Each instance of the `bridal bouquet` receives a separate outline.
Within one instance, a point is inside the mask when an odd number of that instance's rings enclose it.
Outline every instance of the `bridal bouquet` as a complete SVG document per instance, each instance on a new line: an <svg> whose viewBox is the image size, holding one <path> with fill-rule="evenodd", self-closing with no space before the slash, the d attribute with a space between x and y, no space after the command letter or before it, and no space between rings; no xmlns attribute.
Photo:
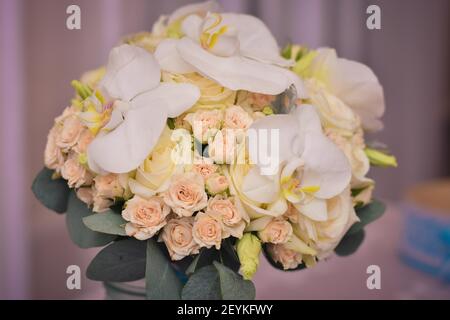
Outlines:
<svg viewBox="0 0 450 320"><path fill-rule="evenodd" d="M297 45L289 45L280 51L277 42L263 22L254 16L221 12L214 1L183 7L157 21L152 30L127 37L111 51L106 66L88 72L72 83L77 95L55 120L49 133L45 153L45 167L37 176L32 187L37 198L49 209L66 214L67 227L72 241L82 248L105 246L88 266L87 275L91 279L108 282L124 282L145 278L147 297L151 299L252 299L256 295L252 280L263 255L276 269L289 271L312 267L332 254L347 255L355 251L364 238L364 227L383 213L385 206L371 198L375 182L366 176L371 165L396 166L395 158L382 149L368 146L363 134L382 128L380 118L384 111L383 90L373 72L365 65L338 57L335 50L327 48L313 49Z"/></svg>

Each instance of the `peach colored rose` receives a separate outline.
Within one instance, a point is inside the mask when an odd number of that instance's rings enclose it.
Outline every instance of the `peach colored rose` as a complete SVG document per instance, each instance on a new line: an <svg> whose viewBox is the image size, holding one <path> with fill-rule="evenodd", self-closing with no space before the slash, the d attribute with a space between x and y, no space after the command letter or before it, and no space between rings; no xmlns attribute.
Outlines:
<svg viewBox="0 0 450 320"><path fill-rule="evenodd" d="M76 115L72 115L65 118L62 122L62 129L57 137L56 142L57 146L64 150L62 151L67 151L75 145L78 141L83 130L83 126L81 122Z"/></svg>
<svg viewBox="0 0 450 320"><path fill-rule="evenodd" d="M192 171L200 174L205 180L218 170L218 166L212 163L202 162L203 163L194 164L192 167Z"/></svg>
<svg viewBox="0 0 450 320"><path fill-rule="evenodd" d="M56 140L58 133L58 127L54 126L50 131L48 135L47 142L45 149L44 156L44 162L46 167L55 171L59 172L65 161L64 156L60 148L56 144Z"/></svg>
<svg viewBox="0 0 450 320"><path fill-rule="evenodd" d="M291 224L287 221L282 219L274 219L268 223L264 229L258 232L259 238L265 243L273 243L275 244L286 243L292 235L293 231Z"/></svg>
<svg viewBox="0 0 450 320"><path fill-rule="evenodd" d="M236 150L237 138L236 134L234 130L228 129L223 129L219 131L209 143L209 148L208 150L210 158L214 160L217 164L230 164L234 162L236 155Z"/></svg>
<svg viewBox="0 0 450 320"><path fill-rule="evenodd" d="M65 162L61 169L61 176L68 181L69 187L74 188L78 188L84 185L88 185L92 183L92 174L87 170L85 166L81 165L78 161L75 155L71 155Z"/></svg>
<svg viewBox="0 0 450 320"><path fill-rule="evenodd" d="M271 102L275 100L275 96L271 95L267 95L258 93L250 93L250 97L251 101L252 109L256 111L260 111L264 109L264 107L265 107L271 104Z"/></svg>
<svg viewBox="0 0 450 320"><path fill-rule="evenodd" d="M106 175L97 175L94 179L94 187L98 195L107 198L113 199L122 197L124 193L124 188L120 185L119 175L111 173Z"/></svg>
<svg viewBox="0 0 450 320"><path fill-rule="evenodd" d="M204 189L203 177L199 174L194 172L188 172L181 174L177 174L172 177L168 190L164 194L164 200L166 204L170 206L175 213L179 216L192 216L194 212L201 210L207 205L207 195Z"/></svg>
<svg viewBox="0 0 450 320"><path fill-rule="evenodd" d="M196 112L188 114L184 119L191 125L195 138L203 143L208 141L209 138L214 136L220 128L223 119L223 115L222 111L218 110L200 110Z"/></svg>
<svg viewBox="0 0 450 320"><path fill-rule="evenodd" d="M206 183L206 189L210 194L214 195L225 192L228 189L229 185L228 181L226 177L218 173L213 173L207 178Z"/></svg>
<svg viewBox="0 0 450 320"><path fill-rule="evenodd" d="M222 229L221 224L217 215L213 213L206 212L200 212L195 216L195 220L193 228L193 237L196 243L201 247L211 248L213 245L216 249L220 249L222 237Z"/></svg>
<svg viewBox="0 0 450 320"><path fill-rule="evenodd" d="M100 213L105 211L109 209L114 203L114 201L108 198L100 196L94 192L93 201L93 206L92 210L95 212Z"/></svg>
<svg viewBox="0 0 450 320"><path fill-rule="evenodd" d="M94 192L92 188L93 187L83 187L76 190L76 194L78 198L79 199L83 202L87 204L89 206L93 205L94 199Z"/></svg>
<svg viewBox="0 0 450 320"><path fill-rule="evenodd" d="M73 149L76 152L80 154L84 154L87 152L87 148L94 138L94 137L93 133L89 130L88 129L84 129L81 134L76 144Z"/></svg>
<svg viewBox="0 0 450 320"><path fill-rule="evenodd" d="M295 269L298 265L302 263L302 255L295 251L286 248L284 244L268 244L268 251L274 261L280 263L283 267L284 270Z"/></svg>
<svg viewBox="0 0 450 320"><path fill-rule="evenodd" d="M224 128L234 129L248 129L252 123L253 121L252 117L240 106L234 105L229 107L225 110Z"/></svg>
<svg viewBox="0 0 450 320"><path fill-rule="evenodd" d="M196 254L199 252L199 245L195 242L192 234L192 230L194 222L194 217L184 217L182 218L172 219L168 221L168 222L160 234L159 240L164 242L168 250L170 256L172 260L180 260L189 255Z"/></svg>
<svg viewBox="0 0 450 320"><path fill-rule="evenodd" d="M221 195L217 195L208 201L207 212L214 213L218 217L220 222L221 222L223 231L222 236L223 238L227 238L231 235L237 238L241 238L244 230L246 226L246 220L247 216L243 210L243 208L236 205L236 199L233 197L226 198Z"/></svg>
<svg viewBox="0 0 450 320"><path fill-rule="evenodd" d="M144 199L136 195L125 203L125 208L122 212L122 217L128 222L125 227L127 235L132 236L139 240L146 240L154 236L166 223L166 216L170 213L170 209L161 198L155 196L148 199Z"/></svg>

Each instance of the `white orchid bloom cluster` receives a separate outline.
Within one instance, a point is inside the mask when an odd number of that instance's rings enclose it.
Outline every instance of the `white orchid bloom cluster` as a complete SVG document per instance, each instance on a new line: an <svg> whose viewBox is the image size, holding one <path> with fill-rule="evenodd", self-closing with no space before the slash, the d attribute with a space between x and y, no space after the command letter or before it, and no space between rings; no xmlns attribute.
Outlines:
<svg viewBox="0 0 450 320"><path fill-rule="evenodd" d="M293 45L282 54L271 32L259 18L243 14L222 13L214 0L181 8L168 17L162 15L151 31L131 36L111 51L106 67L90 72L74 83L78 95L55 123L49 135L45 155L45 165L68 181L69 186L76 189L78 197L98 212L106 211L112 204L124 202L122 213L126 234L140 240L155 237L165 243L173 261L197 254L203 248L220 248L224 239L231 237L239 239L237 247L243 275L248 279L255 273L262 243L274 261L287 270L302 265L310 266L332 253L350 227L358 220L353 206L370 203L374 182L366 177L370 164L364 140L364 131L379 129L384 108L383 90L369 67L339 57L330 48L312 51Z"/></svg>

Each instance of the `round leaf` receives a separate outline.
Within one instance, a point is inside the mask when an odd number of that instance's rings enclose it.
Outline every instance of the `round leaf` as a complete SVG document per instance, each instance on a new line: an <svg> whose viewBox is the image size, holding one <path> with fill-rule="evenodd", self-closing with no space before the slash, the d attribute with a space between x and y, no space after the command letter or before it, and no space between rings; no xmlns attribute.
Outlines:
<svg viewBox="0 0 450 320"><path fill-rule="evenodd" d="M84 202L78 199L75 192L73 190L69 196L66 218L66 224L71 239L78 247L85 248L103 246L109 243L115 239L117 235L113 235L92 231L83 223L83 218L92 215L93 213Z"/></svg>
<svg viewBox="0 0 450 320"><path fill-rule="evenodd" d="M182 290L182 300L221 300L221 292L219 279L219 275L217 269L213 265L209 265L199 269L192 275L190 277L188 281Z"/></svg>
<svg viewBox="0 0 450 320"><path fill-rule="evenodd" d="M348 235L356 233L363 229L365 226L381 217L384 214L386 207L383 203L377 200L373 200L372 202L360 208L356 209L356 212L360 220L361 221L354 223L347 233Z"/></svg>
<svg viewBox="0 0 450 320"><path fill-rule="evenodd" d="M248 280L244 280L242 276L225 266L215 261L213 263L219 274L219 278L221 294L223 300L251 300L255 299L255 288L252 282Z"/></svg>
<svg viewBox="0 0 450 320"><path fill-rule="evenodd" d="M58 213L64 213L67 209L68 200L70 189L68 186L67 181L61 178L54 179L52 178L54 171L47 168L43 168L38 174L35 178L32 184L31 188L35 196L45 207Z"/></svg>
<svg viewBox="0 0 450 320"><path fill-rule="evenodd" d="M101 250L91 262L87 269L86 275L90 279L98 281L117 282L125 282L138 280L144 278L146 265L146 241L140 241L133 238L129 238L124 240L116 241Z"/></svg>
<svg viewBox="0 0 450 320"><path fill-rule="evenodd" d="M126 236L126 233L124 227L127 222L124 220L120 214L118 214L111 210L103 213L95 213L83 218L83 223L91 230L102 233L116 235Z"/></svg>

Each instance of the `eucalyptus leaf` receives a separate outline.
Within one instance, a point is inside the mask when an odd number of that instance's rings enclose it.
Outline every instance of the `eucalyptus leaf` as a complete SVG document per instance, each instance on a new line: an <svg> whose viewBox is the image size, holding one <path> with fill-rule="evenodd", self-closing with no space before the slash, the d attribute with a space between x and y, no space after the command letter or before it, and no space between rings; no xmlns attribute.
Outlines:
<svg viewBox="0 0 450 320"><path fill-rule="evenodd" d="M357 216L359 217L360 221L353 224L351 228L348 230L347 235L353 234L358 232L364 228L365 226L381 217L384 213L386 208L385 204L377 200L373 200L372 202L362 207L356 209Z"/></svg>
<svg viewBox="0 0 450 320"><path fill-rule="evenodd" d="M78 247L85 248L103 246L109 243L115 239L116 235L107 234L93 231L88 228L83 222L83 218L87 217L93 214L92 210L88 208L88 206L77 197L75 191L72 191L69 196L66 218L66 224L71 239Z"/></svg>
<svg viewBox="0 0 450 320"><path fill-rule="evenodd" d="M364 229L361 229L355 233L347 234L346 234L335 249L336 254L340 256L347 256L353 254L359 247L362 243L365 237L365 234Z"/></svg>
<svg viewBox="0 0 450 320"><path fill-rule="evenodd" d="M54 171L44 167L38 174L33 181L31 189L35 196L45 207L58 213L62 213L66 212L70 190L68 186L67 181L61 178L52 179Z"/></svg>
<svg viewBox="0 0 450 320"><path fill-rule="evenodd" d="M101 250L91 262L87 269L86 274L88 278L96 281L119 282L135 281L145 277L146 265L146 241L140 241L133 238L127 238L127 239L116 241Z"/></svg>
<svg viewBox="0 0 450 320"><path fill-rule="evenodd" d="M186 270L186 274L188 275L193 274L197 270L203 267L208 265L212 265L213 261L219 261L220 259L220 255L219 251L214 248L202 248L199 253L194 259L190 265Z"/></svg>
<svg viewBox="0 0 450 320"><path fill-rule="evenodd" d="M242 276L225 266L215 261L213 263L219 274L219 278L221 294L223 300L251 300L255 299L255 288L253 283L249 280L244 280Z"/></svg>
<svg viewBox="0 0 450 320"><path fill-rule="evenodd" d="M108 211L100 213L95 213L83 218L83 223L91 230L102 233L116 235L126 236L125 228L124 227L127 222L123 219L121 215L116 213L112 210L108 210Z"/></svg>
<svg viewBox="0 0 450 320"><path fill-rule="evenodd" d="M171 262L167 256L161 250L161 249L153 239L147 240L146 269L145 278L146 276L146 295L148 299L172 299L170 300L180 299L182 284L171 264Z"/></svg>
<svg viewBox="0 0 450 320"><path fill-rule="evenodd" d="M220 253L221 261L224 265L236 272L240 269L240 262L231 237L228 238L222 241Z"/></svg>
<svg viewBox="0 0 450 320"><path fill-rule="evenodd" d="M208 265L195 271L195 273L191 275L189 279L183 288L181 296L183 300L219 300L222 298L220 285L219 274L216 268L212 265Z"/></svg>

